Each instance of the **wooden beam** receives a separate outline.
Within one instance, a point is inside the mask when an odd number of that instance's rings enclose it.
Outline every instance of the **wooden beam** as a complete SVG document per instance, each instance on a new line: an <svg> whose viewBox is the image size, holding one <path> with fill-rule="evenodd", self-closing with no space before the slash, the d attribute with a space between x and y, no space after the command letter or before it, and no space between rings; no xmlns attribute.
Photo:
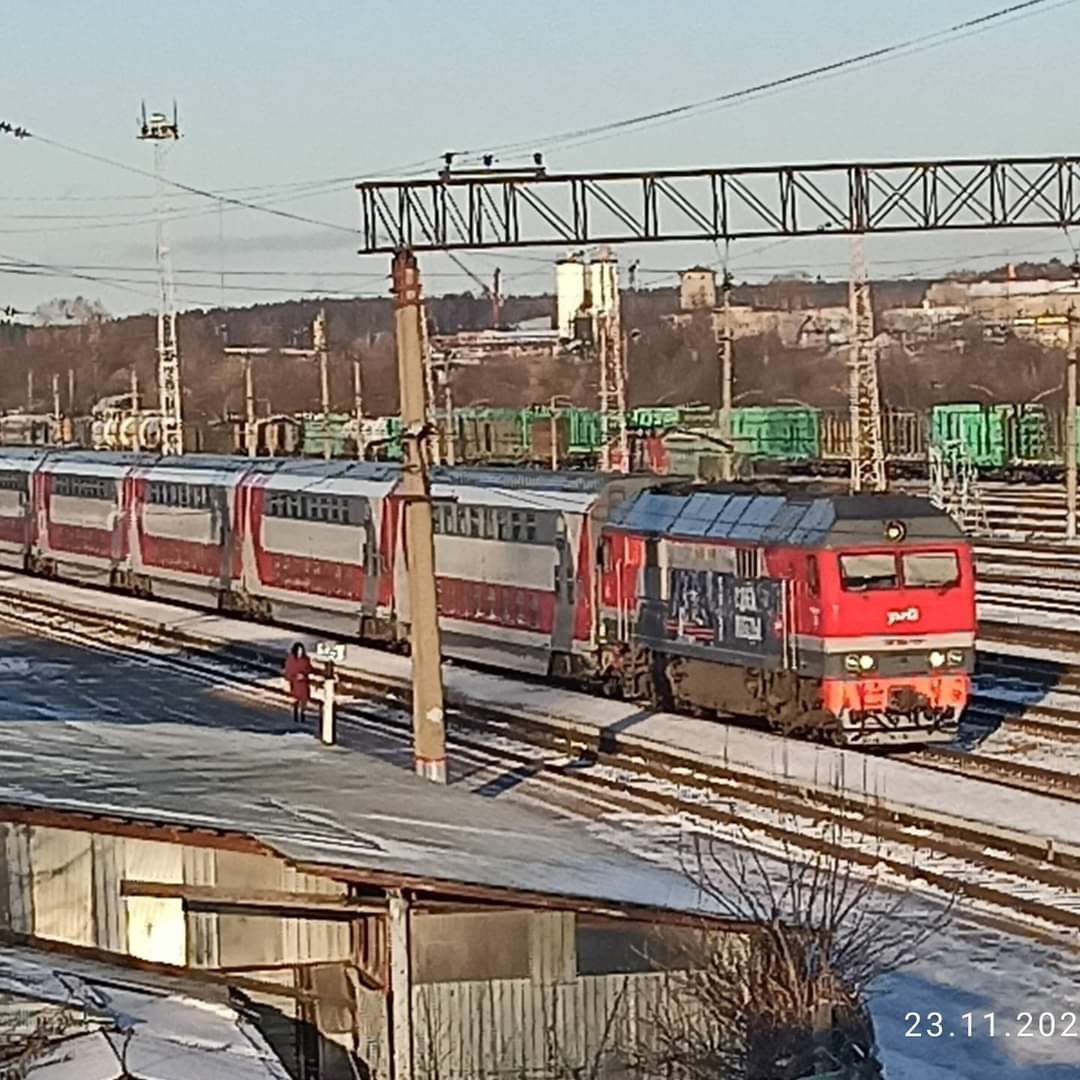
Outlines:
<svg viewBox="0 0 1080 1080"><path fill-rule="evenodd" d="M233 908L256 909L293 914L300 912L326 917L354 917L368 915L385 915L388 909L386 904L374 903L369 900L357 900L341 895L284 891L280 890L231 888L214 885L203 885L123 879L120 884L120 896L125 897L146 897L181 900L186 908L226 911Z"/></svg>
<svg viewBox="0 0 1080 1080"><path fill-rule="evenodd" d="M409 901L399 893L392 893L389 900L390 990L390 1013L392 1036L392 1080L413 1080L414 1069L412 979Z"/></svg>
<svg viewBox="0 0 1080 1080"><path fill-rule="evenodd" d="M115 814L105 814L84 811L48 809L9 803L0 803L0 822L5 822L140 839L144 839L262 855L278 858L283 857L270 847L249 836L223 830L218 831L201 827L128 818Z"/></svg>
<svg viewBox="0 0 1080 1080"><path fill-rule="evenodd" d="M317 994L273 982L259 980L214 969L180 966L146 960L124 953L119 953L88 946L79 946L44 938L0 930L0 943L69 957L78 960L95 962L148 974L192 982L210 984L225 988L229 987L270 996L313 1004L317 1002Z"/></svg>

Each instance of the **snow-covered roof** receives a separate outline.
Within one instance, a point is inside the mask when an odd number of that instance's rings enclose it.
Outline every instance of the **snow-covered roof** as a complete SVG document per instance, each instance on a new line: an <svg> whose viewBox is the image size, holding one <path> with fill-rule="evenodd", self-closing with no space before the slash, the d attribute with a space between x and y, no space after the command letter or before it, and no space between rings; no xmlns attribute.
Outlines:
<svg viewBox="0 0 1080 1080"><path fill-rule="evenodd" d="M5 948L0 957L0 1003L10 1024L22 1021L30 1032L44 1009L63 1016L63 1022L52 1025L58 1036L48 1049L29 1063L27 1080L119 1080L128 1075L145 1080L191 1080L198 1077L229 1077L238 1080L288 1080L289 1074L253 1024L227 1002L226 990L198 985L192 982L144 976L121 967L22 948ZM9 1034L23 1034L17 1028L8 1028Z"/></svg>
<svg viewBox="0 0 1080 1080"><path fill-rule="evenodd" d="M660 869L554 818L507 799L486 798L452 784L444 787L419 779L409 770L343 747L326 748L307 732L287 734L269 718L225 711L223 721L185 724L163 720L139 708L135 683L141 676L118 666L112 674L128 707L125 717L95 716L70 722L62 711L23 710L19 700L19 669L0 679L5 697L4 739L0 740L0 820L7 806L112 816L141 823L208 829L251 838L294 863L316 864L353 874L427 881L433 891L453 892L457 886L683 910L699 909L700 892L682 875ZM206 713L198 700L191 701L192 717Z"/></svg>

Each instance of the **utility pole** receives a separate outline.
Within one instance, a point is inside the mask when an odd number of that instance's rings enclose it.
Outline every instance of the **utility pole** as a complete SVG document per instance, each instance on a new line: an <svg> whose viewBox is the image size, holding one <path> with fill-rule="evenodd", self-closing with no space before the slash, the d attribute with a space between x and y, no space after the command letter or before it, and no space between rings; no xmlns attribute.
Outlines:
<svg viewBox="0 0 1080 1080"><path fill-rule="evenodd" d="M75 373L74 368L69 368L67 372L68 398L68 403L69 413L73 419L75 415Z"/></svg>
<svg viewBox="0 0 1080 1080"><path fill-rule="evenodd" d="M130 408L133 420L133 449L137 452L141 449L139 428L140 424L139 416L140 410L140 394L137 369L133 364L130 373Z"/></svg>
<svg viewBox="0 0 1080 1080"><path fill-rule="evenodd" d="M402 481L412 663L414 750L415 771L420 775L438 783L446 783L446 758L440 634L438 620L428 454L430 429L425 391L424 355L426 335L419 271L414 253L404 248L393 257L392 274L404 458Z"/></svg>
<svg viewBox="0 0 1080 1080"><path fill-rule="evenodd" d="M313 346L319 362L320 377L321 409L324 422L324 458L329 461L332 456L332 442L329 436L329 423L330 399L327 338L325 310L321 308L313 323Z"/></svg>
<svg viewBox="0 0 1080 1080"><path fill-rule="evenodd" d="M165 195L164 172L168 148L180 137L175 101L171 123L162 113L147 114L143 105L139 138L154 144L154 168L156 179L156 251L160 296L157 324L158 394L162 425L161 448L164 455L182 454L184 449L182 410L182 389L175 295L175 283L165 231Z"/></svg>
<svg viewBox="0 0 1080 1080"><path fill-rule="evenodd" d="M34 372L32 367L27 370L27 413L33 413L34 403Z"/></svg>
<svg viewBox="0 0 1080 1080"><path fill-rule="evenodd" d="M364 424L361 363L359 355L354 355L352 360L354 413L356 424L356 455L359 460L365 459L366 445L364 430Z"/></svg>
<svg viewBox="0 0 1080 1080"><path fill-rule="evenodd" d="M258 452L258 443L255 410L255 401L252 359L257 356L266 356L271 352L271 348L258 346L239 346L235 347L226 347L222 350L226 356L237 356L242 360L243 371L245 410L244 443L248 457L256 457Z"/></svg>
<svg viewBox="0 0 1080 1080"><path fill-rule="evenodd" d="M312 323L312 348L281 348L276 350L278 355L283 356L313 358L318 361L320 372L320 406L324 422L323 457L328 460L332 457L332 441L329 434L329 378L328 361L329 357L325 310L321 308Z"/></svg>
<svg viewBox="0 0 1080 1080"><path fill-rule="evenodd" d="M54 372L52 376L53 416L58 427L62 417L60 389L60 380L59 373Z"/></svg>
<svg viewBox="0 0 1080 1080"><path fill-rule="evenodd" d="M853 493L865 491L880 492L887 490L877 359L870 285L867 279L864 247L862 233L852 235L849 289L850 331L849 361L850 459L851 464L850 489Z"/></svg>
<svg viewBox="0 0 1080 1080"><path fill-rule="evenodd" d="M313 347L319 362L321 411L324 418L328 417L330 410L329 376L325 310L321 308L313 323Z"/></svg>
<svg viewBox="0 0 1080 1080"><path fill-rule="evenodd" d="M723 334L721 345L721 406L719 419L720 437L724 445L721 454L721 473L723 481L731 481L734 477L733 414L734 344L731 309L731 296L733 281L725 260L722 276Z"/></svg>
<svg viewBox="0 0 1080 1080"><path fill-rule="evenodd" d="M502 294L502 273L500 268L495 268L493 275L493 281L491 293L492 311L492 329L498 329L501 324L502 318L503 297Z"/></svg>
<svg viewBox="0 0 1080 1080"><path fill-rule="evenodd" d="M1071 310L1068 324L1069 336L1066 360L1066 429L1065 468L1066 490L1066 538L1071 541L1076 539L1077 532L1077 363L1080 350L1080 321Z"/></svg>
<svg viewBox="0 0 1080 1080"><path fill-rule="evenodd" d="M456 439L453 392L452 387L452 364L449 352L443 354L443 360L442 369L444 397L445 459L447 465L452 466L456 465Z"/></svg>

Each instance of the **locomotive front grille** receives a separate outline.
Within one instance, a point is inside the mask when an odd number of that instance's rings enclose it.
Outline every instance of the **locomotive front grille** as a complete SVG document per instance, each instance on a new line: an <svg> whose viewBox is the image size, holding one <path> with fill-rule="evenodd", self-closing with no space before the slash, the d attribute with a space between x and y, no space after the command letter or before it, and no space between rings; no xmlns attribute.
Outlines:
<svg viewBox="0 0 1080 1080"><path fill-rule="evenodd" d="M928 708L930 703L926 695L918 692L910 686L902 686L890 689L888 701L891 710L907 713Z"/></svg>

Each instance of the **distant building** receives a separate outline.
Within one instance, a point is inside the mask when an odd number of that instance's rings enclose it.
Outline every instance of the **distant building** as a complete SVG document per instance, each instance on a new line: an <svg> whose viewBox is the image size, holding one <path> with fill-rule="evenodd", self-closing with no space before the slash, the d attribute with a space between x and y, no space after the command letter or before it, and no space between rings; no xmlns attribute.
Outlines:
<svg viewBox="0 0 1080 1080"><path fill-rule="evenodd" d="M820 348L846 343L848 339L850 316L847 306L826 307L793 311L755 308L749 305L731 305L730 312L733 336L737 339L774 334L788 348ZM684 311L666 318L674 328L688 327L697 313L692 311ZM721 341L724 331L724 316L722 310L712 310L709 315L715 337Z"/></svg>
<svg viewBox="0 0 1080 1080"><path fill-rule="evenodd" d="M1080 290L1072 280L1039 279L1035 280L1020 280L968 282L946 281L932 284L927 290L926 299L931 307L956 306L977 317L989 321L1007 321L1017 317L1036 317L1046 315L1063 315L1080 306Z"/></svg>
<svg viewBox="0 0 1080 1080"><path fill-rule="evenodd" d="M717 306L716 271L703 267L695 267L684 271L680 275L680 311L711 310Z"/></svg>

